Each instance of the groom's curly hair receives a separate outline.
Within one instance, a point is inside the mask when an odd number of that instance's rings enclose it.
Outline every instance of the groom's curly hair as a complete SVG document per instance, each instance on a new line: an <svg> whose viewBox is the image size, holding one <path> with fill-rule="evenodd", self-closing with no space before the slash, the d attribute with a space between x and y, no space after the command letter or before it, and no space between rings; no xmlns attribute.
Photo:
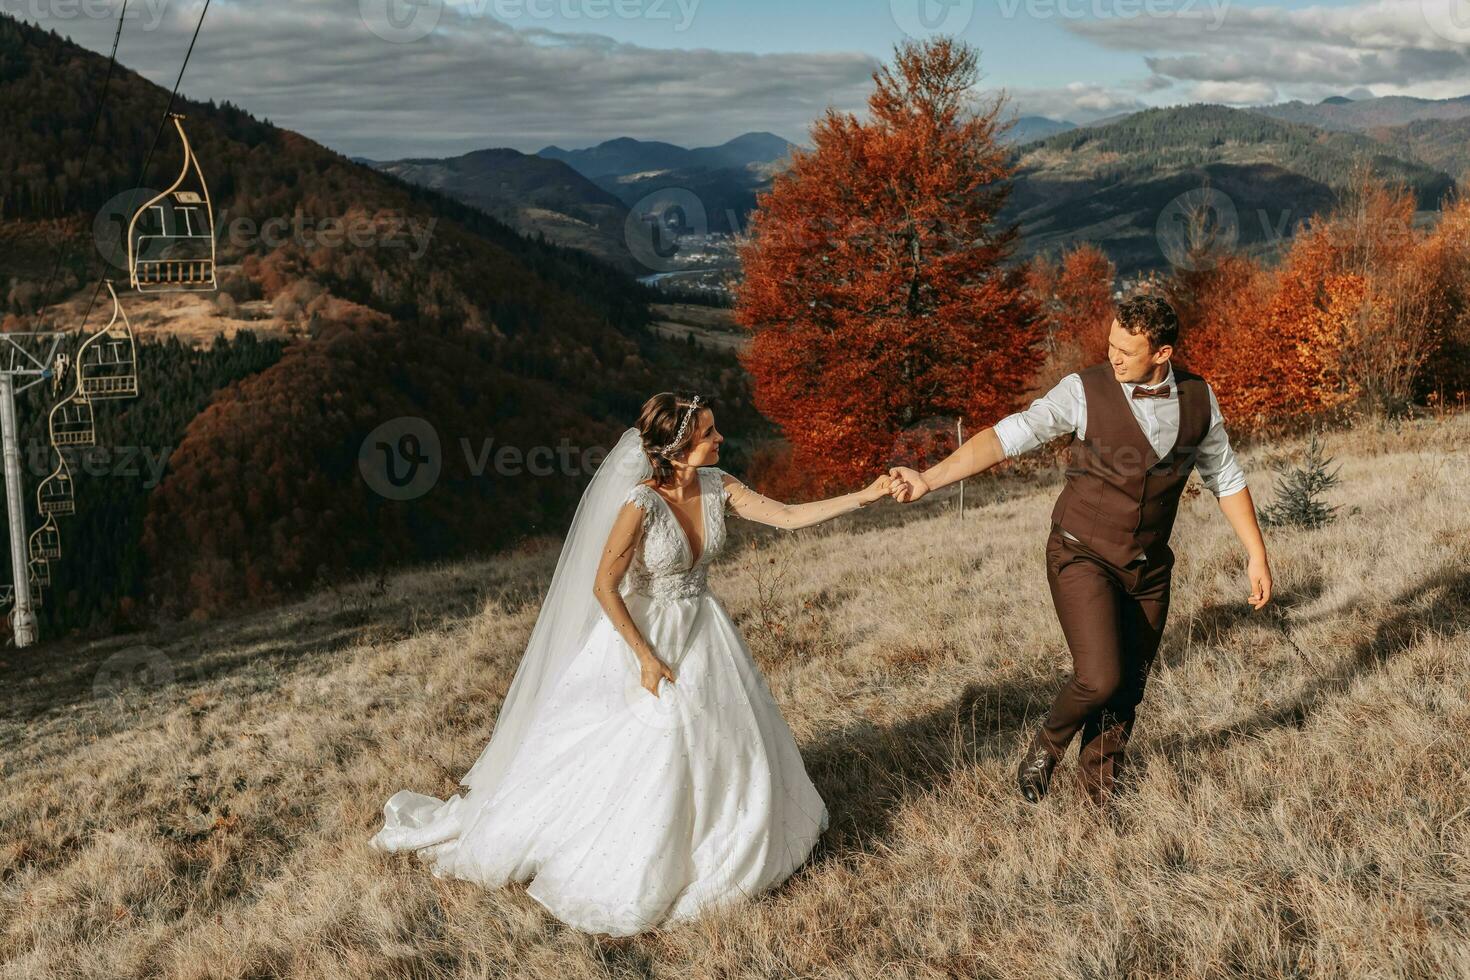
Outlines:
<svg viewBox="0 0 1470 980"><path fill-rule="evenodd" d="M1180 325L1176 312L1164 297L1154 292L1140 292L1124 299L1118 306L1117 318L1121 326L1131 334L1144 334L1148 337L1151 353L1166 345L1176 346Z"/></svg>
<svg viewBox="0 0 1470 980"><path fill-rule="evenodd" d="M674 475L673 459L679 459L698 439L696 420L691 419L678 443L665 454L656 451L672 442L694 397L698 394L701 408L713 408L713 399L701 393L683 390L658 393L647 400L642 407L637 424L641 437L642 447L651 464L655 481L660 486L671 483Z"/></svg>

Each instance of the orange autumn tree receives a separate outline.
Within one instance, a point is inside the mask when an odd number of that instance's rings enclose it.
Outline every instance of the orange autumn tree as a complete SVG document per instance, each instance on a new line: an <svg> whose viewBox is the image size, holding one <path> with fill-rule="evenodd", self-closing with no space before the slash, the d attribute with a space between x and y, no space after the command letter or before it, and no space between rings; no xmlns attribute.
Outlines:
<svg viewBox="0 0 1470 980"><path fill-rule="evenodd" d="M1243 400L1252 397L1247 389L1259 388L1259 377L1269 377L1273 371L1252 356L1256 333L1265 327L1263 313L1275 288L1275 274L1249 257L1231 251L1214 256L1204 264L1176 268L1164 282L1164 293L1180 319L1180 334L1176 349L1177 360L1209 380L1233 429L1250 428L1236 410L1243 408Z"/></svg>
<svg viewBox="0 0 1470 980"><path fill-rule="evenodd" d="M1439 235L1427 235L1415 229L1416 196L1403 185L1392 186L1378 181L1365 166L1359 168L1341 206L1334 212L1329 232L1339 257L1338 270L1361 278L1366 285L1362 300L1344 338L1344 373L1362 409L1391 416L1404 413L1421 391L1424 370L1445 340L1445 327L1455 305L1447 276L1463 256L1447 255L1442 249L1448 240ZM1453 205L1444 212L1453 224Z"/></svg>
<svg viewBox="0 0 1470 980"><path fill-rule="evenodd" d="M1419 249L1419 266L1427 277L1440 285L1432 311L1436 325L1420 388L1426 400L1463 400L1470 396L1470 197L1460 190L1443 203L1439 220Z"/></svg>
<svg viewBox="0 0 1470 980"><path fill-rule="evenodd" d="M797 464L811 470L813 490L857 482L896 460L921 463L947 447L941 442L906 445L906 437L934 418L961 416L973 431L1015 406L1042 357L1039 319L1021 268L1003 264L1015 251L1017 228L997 226L996 216L1009 194L1007 149L997 141L1003 96L976 111L969 102L977 77L977 52L960 42L940 38L901 45L893 65L875 72L867 122L830 109L811 131L813 151L795 153L791 165L758 200L740 256L745 278L737 293L735 316L754 336L742 359L753 377L756 406L783 429Z"/></svg>
<svg viewBox="0 0 1470 980"><path fill-rule="evenodd" d="M1344 342L1355 311L1364 298L1366 284L1360 276L1337 271L1332 240L1318 227L1298 237L1267 285L1247 294L1257 301L1254 306L1236 302L1225 305L1234 316L1215 320L1212 335L1197 333L1186 337L1190 364L1212 382L1223 413L1239 430L1256 430L1287 419L1303 420L1325 416L1352 400L1354 393L1342 370Z"/></svg>
<svg viewBox="0 0 1470 980"><path fill-rule="evenodd" d="M1444 343L1442 323L1452 322L1459 302L1447 292L1447 270L1459 267L1459 251L1413 230L1415 200L1404 188L1385 185L1366 165L1357 166L1334 209L1297 233L1277 268L1266 270L1239 254L1212 255L1202 268L1176 270L1167 289L1182 322L1181 350L1185 361L1212 381L1226 416L1240 429L1257 428L1289 421L1308 422L1352 410L1397 413L1422 389Z"/></svg>
<svg viewBox="0 0 1470 980"><path fill-rule="evenodd" d="M1106 359L1108 333L1114 313L1112 286L1116 273L1115 266L1100 249L1090 243L1068 249L1059 261L1041 255L1030 263L1027 270L1028 288L1037 301L1041 314L1043 345L1046 356L1031 385L1030 394L1039 394L1049 389L1065 375Z"/></svg>

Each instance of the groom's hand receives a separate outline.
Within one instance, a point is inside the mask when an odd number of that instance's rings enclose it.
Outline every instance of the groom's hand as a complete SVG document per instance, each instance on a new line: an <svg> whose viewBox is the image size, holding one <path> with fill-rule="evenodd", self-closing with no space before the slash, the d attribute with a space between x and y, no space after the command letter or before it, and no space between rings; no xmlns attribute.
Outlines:
<svg viewBox="0 0 1470 980"><path fill-rule="evenodd" d="M908 467L892 467L889 472L892 482L891 494L898 502L909 503L919 500L929 492L930 488L920 473Z"/></svg>

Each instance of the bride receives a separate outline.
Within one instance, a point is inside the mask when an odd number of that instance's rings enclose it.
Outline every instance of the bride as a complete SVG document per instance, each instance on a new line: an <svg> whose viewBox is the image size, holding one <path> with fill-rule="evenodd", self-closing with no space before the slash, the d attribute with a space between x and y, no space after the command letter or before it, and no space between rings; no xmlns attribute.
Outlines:
<svg viewBox="0 0 1470 980"><path fill-rule="evenodd" d="M887 475L859 492L794 506L771 501L716 467L722 441L711 406L700 396L665 392L652 397L600 467L582 497L528 644L499 714L491 741L460 783L467 790L445 801L403 789L384 804L384 825L370 843L381 850L416 852L439 877L462 878L490 888L534 878L526 892L562 921L586 931L622 936L692 918L704 909L735 902L781 882L803 863L828 822L828 811L805 771L793 737L734 622L706 586L707 567L726 542L726 513L787 530L810 526L872 503L890 492Z"/></svg>

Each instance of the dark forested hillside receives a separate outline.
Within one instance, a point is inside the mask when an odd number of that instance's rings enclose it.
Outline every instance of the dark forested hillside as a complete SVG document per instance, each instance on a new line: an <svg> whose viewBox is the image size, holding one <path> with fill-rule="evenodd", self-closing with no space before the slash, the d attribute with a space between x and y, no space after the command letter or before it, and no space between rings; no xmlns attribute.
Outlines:
<svg viewBox="0 0 1470 980"><path fill-rule="evenodd" d="M718 389L736 412L751 416L733 359L713 352L676 372L665 347L647 330L649 292L624 274L580 252L527 238L480 210L372 169L228 104L200 103L181 97L174 103L211 183L223 287L295 319L294 343L252 348L253 338L218 342L205 375L185 367L185 352L140 335L143 376L140 398L99 406L99 447L126 443L169 452L156 487L106 485L106 504L59 522L64 556L51 564L53 628L96 626L127 606L131 617L212 613L242 603L271 601L319 577L491 548L559 526L589 474L581 465L541 475L465 474L460 441L529 450L570 440L584 448L609 444L649 392L680 384ZM124 309L147 310L170 300L121 290L127 275L105 257L109 202L132 187L168 104L169 92L118 65L84 173L83 159L108 60L35 26L0 15L0 103L8 135L0 144L1 252L8 275L2 309L6 330L31 329L48 300L46 327L75 328L100 275L117 277ZM422 418L443 437L443 478L417 502L375 500L357 458L369 433L400 418ZM172 130L165 132L142 183L165 187L180 165ZM44 416L56 397L42 384L23 407L30 438L45 455ZM74 459L79 500L101 490ZM64 268L49 296L42 291L58 254ZM285 232L261 235L268 221Z"/></svg>
<svg viewBox="0 0 1470 980"><path fill-rule="evenodd" d="M43 638L69 629L111 631L126 628L146 612L150 568L138 546L151 495L170 464L173 452L203 407L232 383L262 371L279 361L283 345L279 340L261 340L247 330L229 342L220 337L209 347L193 348L172 337L156 342L143 338L137 355L142 398L96 403L97 446L66 449L76 497L76 514L58 518L62 539L62 558L51 562L53 586L44 590L43 605L36 610ZM49 383L32 387L17 398L17 411L29 528L38 525L33 486L54 468L57 451L48 443L47 420L54 398ZM8 550L0 558L0 581L12 581Z"/></svg>
<svg viewBox="0 0 1470 980"><path fill-rule="evenodd" d="M1417 159L1462 180L1470 171L1470 115L1456 119L1417 120L1400 126L1374 128L1364 131L1371 137L1403 156Z"/></svg>
<svg viewBox="0 0 1470 980"><path fill-rule="evenodd" d="M503 221L527 235L542 235L556 244L582 249L630 274L646 274L647 270L637 263L626 242L627 206L561 161L504 148L492 148L448 158L411 158L371 163L375 168L463 201Z"/></svg>

